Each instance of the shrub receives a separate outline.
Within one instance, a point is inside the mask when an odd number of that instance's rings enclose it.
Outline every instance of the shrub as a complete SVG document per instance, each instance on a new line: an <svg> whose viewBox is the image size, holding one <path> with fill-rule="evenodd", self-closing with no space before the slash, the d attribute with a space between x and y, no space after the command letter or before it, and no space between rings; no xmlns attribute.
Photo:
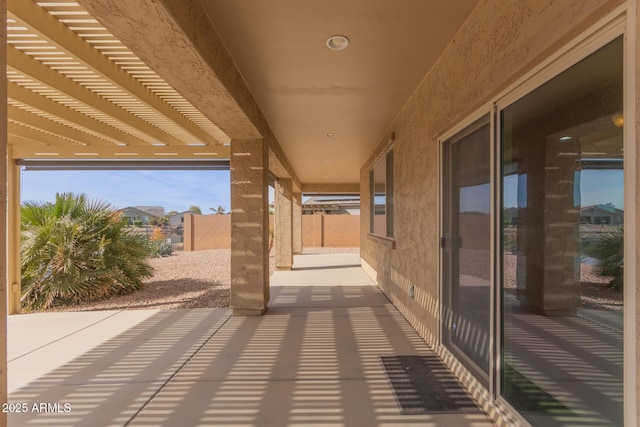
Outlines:
<svg viewBox="0 0 640 427"><path fill-rule="evenodd" d="M21 248L22 288L22 306L27 311L44 309L58 304L74 303L129 293L142 287L142 280L152 275L153 269L144 261L149 255L149 250L145 237L126 228L127 220L119 217L108 203L87 199L85 194L77 195L65 193L56 195L55 203L25 202L22 207L22 224L23 236Z"/></svg>
<svg viewBox="0 0 640 427"><path fill-rule="evenodd" d="M164 257L172 255L173 251L173 247L171 243L158 241L153 241L149 243L150 249L150 255L156 257Z"/></svg>
<svg viewBox="0 0 640 427"><path fill-rule="evenodd" d="M604 277L610 277L609 287L616 290L623 290L623 254L624 250L623 243L623 229L620 228L599 238L593 250L593 256L598 261L596 266L600 275Z"/></svg>

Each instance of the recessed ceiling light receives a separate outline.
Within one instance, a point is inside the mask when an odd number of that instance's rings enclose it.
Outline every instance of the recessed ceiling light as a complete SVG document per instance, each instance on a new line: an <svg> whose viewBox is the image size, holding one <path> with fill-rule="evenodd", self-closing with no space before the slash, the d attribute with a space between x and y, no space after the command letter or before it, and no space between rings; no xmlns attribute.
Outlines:
<svg viewBox="0 0 640 427"><path fill-rule="evenodd" d="M326 133L325 136L331 138L335 137L336 135L337 134L333 133L329 132L331 133Z"/></svg>
<svg viewBox="0 0 640 427"><path fill-rule="evenodd" d="M348 47L350 42L348 38L342 35L333 35L327 39L326 44L329 49L336 51L344 50Z"/></svg>

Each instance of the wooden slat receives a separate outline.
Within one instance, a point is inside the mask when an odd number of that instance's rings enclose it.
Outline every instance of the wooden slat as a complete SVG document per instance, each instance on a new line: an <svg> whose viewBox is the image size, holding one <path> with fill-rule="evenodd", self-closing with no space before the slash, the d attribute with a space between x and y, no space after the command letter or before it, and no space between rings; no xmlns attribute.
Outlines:
<svg viewBox="0 0 640 427"><path fill-rule="evenodd" d="M198 140L210 144L218 144L217 140L185 117L137 81L128 73L106 57L98 50L84 40L44 9L31 0L7 0L8 17L15 19L19 24L23 23L32 29L40 36L98 74L105 77L108 81L112 83L171 121Z"/></svg>
<svg viewBox="0 0 640 427"><path fill-rule="evenodd" d="M8 66L26 76L76 100L132 127L149 136L160 143L175 145L184 145L182 141L128 112L88 89L63 76L63 75L23 53L11 46L7 46L7 58Z"/></svg>
<svg viewBox="0 0 640 427"><path fill-rule="evenodd" d="M44 96L9 81L7 84L8 93L8 97L21 103L25 104L52 115L76 124L90 130L101 134L125 144L132 145L146 145L147 142L86 115L65 106Z"/></svg>

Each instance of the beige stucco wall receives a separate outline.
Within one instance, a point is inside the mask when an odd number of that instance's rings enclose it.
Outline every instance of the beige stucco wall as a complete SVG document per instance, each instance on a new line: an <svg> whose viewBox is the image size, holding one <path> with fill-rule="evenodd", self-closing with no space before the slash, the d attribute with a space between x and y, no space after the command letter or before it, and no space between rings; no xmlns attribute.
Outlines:
<svg viewBox="0 0 640 427"><path fill-rule="evenodd" d="M595 0L576 2L549 0L525 0L517 1L487 0L481 2L399 114L383 139L361 171L361 255L365 263L373 269L379 285L419 333L429 342L434 343L437 329L438 293L438 254L439 250L438 207L438 140L439 136L458 124L547 57L624 2L620 0ZM395 132L394 151L395 211L395 243L368 236L370 202L368 192L368 171L388 145L390 132ZM408 297L409 285L416 285L415 300Z"/></svg>

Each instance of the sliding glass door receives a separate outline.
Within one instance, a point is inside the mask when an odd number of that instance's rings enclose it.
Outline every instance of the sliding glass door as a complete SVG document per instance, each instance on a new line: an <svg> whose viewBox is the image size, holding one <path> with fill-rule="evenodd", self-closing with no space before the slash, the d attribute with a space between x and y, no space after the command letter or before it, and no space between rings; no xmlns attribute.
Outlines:
<svg viewBox="0 0 640 427"><path fill-rule="evenodd" d="M618 38L551 80L500 110L500 127L502 191L502 252L501 317L500 322L501 346L500 387L502 396L534 426L619 426L623 424L623 332L622 233L624 206L623 187L623 39Z"/></svg>
<svg viewBox="0 0 640 427"><path fill-rule="evenodd" d="M490 147L490 125L488 116L475 123L445 142L443 146L443 242L443 344L488 388L490 363L489 349L490 343L490 246L491 224Z"/></svg>

